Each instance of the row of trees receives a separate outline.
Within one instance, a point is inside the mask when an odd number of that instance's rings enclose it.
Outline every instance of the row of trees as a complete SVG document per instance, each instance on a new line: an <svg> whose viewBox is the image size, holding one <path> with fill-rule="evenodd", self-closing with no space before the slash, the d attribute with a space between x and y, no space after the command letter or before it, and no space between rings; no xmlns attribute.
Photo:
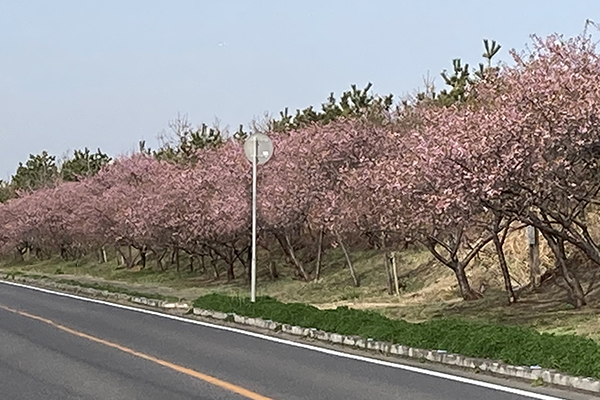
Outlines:
<svg viewBox="0 0 600 400"><path fill-rule="evenodd" d="M600 252L585 215L598 202L600 143L600 59L589 36L566 39L555 35L544 39L535 38L530 54L514 54L514 65L493 68L491 59L500 49L495 43L485 45L488 62L473 73L455 61L453 75L443 74L451 89L436 93L431 89L393 110L391 97L375 97L354 87L338 101L332 97L318 112L308 108L292 118L285 113L266 125L277 149L271 161L261 168L259 176L259 209L262 247L271 252L277 244L301 280L319 278L321 257L327 243L341 246L355 285L361 282L353 267L349 246L371 246L387 253L410 242L423 246L455 273L461 296L467 300L480 296L471 288L465 269L486 244L495 246L509 302L517 301L503 251L504 238L515 221L538 228L556 256L556 273L564 279L574 304L582 307L587 299L568 259L576 251L600 266ZM180 251L190 254L190 262L207 258L226 263L228 280L235 278L235 265L248 266L250 164L244 158L241 141L246 135L241 128L230 140L204 126L195 130L186 126L176 144L118 159L100 169L97 174L28 193L5 203L0 209L3 251L34 251L42 256L57 252L68 258L108 246L115 246L130 267L151 257L161 269L167 253L178 259ZM271 276L277 276L275 264L270 263ZM134 254L123 249L138 249Z"/></svg>
<svg viewBox="0 0 600 400"><path fill-rule="evenodd" d="M80 180L95 175L103 167L111 161L111 158L99 149L94 154L87 148L80 150L75 150L72 157L65 159L61 163L57 163L56 157L49 154L45 151L37 155L30 155L29 159L24 164L20 162L15 174L9 182L0 181L0 202L5 202L11 198L18 196L19 193L28 193L35 190L48 187L52 187L63 181L71 182Z"/></svg>

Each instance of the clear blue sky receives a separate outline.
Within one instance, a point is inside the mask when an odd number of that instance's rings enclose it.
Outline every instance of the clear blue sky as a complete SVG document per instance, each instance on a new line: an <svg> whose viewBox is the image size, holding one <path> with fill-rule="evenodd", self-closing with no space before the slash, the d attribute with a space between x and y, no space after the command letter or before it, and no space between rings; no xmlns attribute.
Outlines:
<svg viewBox="0 0 600 400"><path fill-rule="evenodd" d="M481 59L483 37L493 39L504 45L499 58L509 60L509 48L523 49L532 33L543 35L556 32L571 36L581 32L587 18L600 22L600 1L506 0L502 1L352 0L257 1L145 0L1 0L0 23L0 178L6 179L29 154L46 150L60 157L68 150L99 147L112 156L133 150L143 138L153 148L157 146L156 136L179 114L187 114L193 123L212 123L216 117L233 128L267 112L275 113L287 106L292 110L322 103L331 91L338 94L354 83L363 86L371 80L377 93L394 93L398 98L422 87L423 77L429 72L440 86L439 72L459 57L475 66Z"/></svg>

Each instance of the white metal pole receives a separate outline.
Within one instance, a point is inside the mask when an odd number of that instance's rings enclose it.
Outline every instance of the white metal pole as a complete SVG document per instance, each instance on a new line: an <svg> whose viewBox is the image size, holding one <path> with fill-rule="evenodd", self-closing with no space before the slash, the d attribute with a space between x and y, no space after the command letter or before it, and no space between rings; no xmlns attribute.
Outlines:
<svg viewBox="0 0 600 400"><path fill-rule="evenodd" d="M257 207L256 203L257 195L257 162L258 142L256 139L254 142L254 150L252 180L252 249L251 272L251 302L255 302L256 298L256 248L257 216Z"/></svg>

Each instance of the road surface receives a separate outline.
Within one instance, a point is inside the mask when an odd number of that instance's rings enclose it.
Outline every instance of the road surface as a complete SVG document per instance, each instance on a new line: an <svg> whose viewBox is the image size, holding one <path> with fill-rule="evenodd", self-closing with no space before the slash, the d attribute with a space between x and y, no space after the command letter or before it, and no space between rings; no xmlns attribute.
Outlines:
<svg viewBox="0 0 600 400"><path fill-rule="evenodd" d="M465 400L469 399L510 400L533 398L523 393L511 393L480 386L313 350L254 336L160 316L11 285L0 282L0 398L8 400L27 399L67 400L72 399L123 399L168 400L217 399L289 400L311 399L320 400L410 399L415 400ZM536 397L549 400L557 397L552 397Z"/></svg>

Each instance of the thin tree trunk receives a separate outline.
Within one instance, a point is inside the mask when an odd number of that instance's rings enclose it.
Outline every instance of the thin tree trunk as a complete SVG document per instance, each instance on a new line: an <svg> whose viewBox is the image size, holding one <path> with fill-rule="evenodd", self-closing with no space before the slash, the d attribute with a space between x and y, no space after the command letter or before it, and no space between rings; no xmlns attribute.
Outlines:
<svg viewBox="0 0 600 400"><path fill-rule="evenodd" d="M360 286L360 282L350 258L349 254L342 240L340 235L336 231L336 236L345 256L355 288Z"/></svg>
<svg viewBox="0 0 600 400"><path fill-rule="evenodd" d="M287 252L291 259L293 263L302 277L306 282L310 281L310 278L307 273L302 264L297 258L296 256L288 234L285 234L285 239L287 250Z"/></svg>
<svg viewBox="0 0 600 400"><path fill-rule="evenodd" d="M235 279L234 264L234 262L228 262L227 275L227 282L229 282Z"/></svg>
<svg viewBox="0 0 600 400"><path fill-rule="evenodd" d="M391 258L392 256L390 252L386 250L386 245L385 240L386 236L384 232L381 232L380 239L379 248L385 250L383 255L384 259L384 267L386 275L386 287L388 295L394 295L394 285L392 269Z"/></svg>
<svg viewBox="0 0 600 400"><path fill-rule="evenodd" d="M495 231L492 239L495 246L499 261L500 266L503 276L505 289L506 291L508 303L511 304L515 303L517 300L512 285L510 275L505 257L503 250L503 246L498 235Z"/></svg>
<svg viewBox="0 0 600 400"><path fill-rule="evenodd" d="M269 261L269 272L271 280L277 280L279 276L278 273L275 261L271 259Z"/></svg>
<svg viewBox="0 0 600 400"><path fill-rule="evenodd" d="M389 251L385 251L384 254L384 266L386 274L387 293L390 295L394 295L394 282L393 278L391 258L392 258L391 254Z"/></svg>
<svg viewBox="0 0 600 400"><path fill-rule="evenodd" d="M146 265L147 253L146 246L143 246L141 250L139 251L140 259L141 269L145 269Z"/></svg>
<svg viewBox="0 0 600 400"><path fill-rule="evenodd" d="M175 256L176 270L178 274L180 271L180 265L179 248L177 247L176 246L174 250Z"/></svg>
<svg viewBox="0 0 600 400"><path fill-rule="evenodd" d="M120 248L120 246L117 246L116 248L118 263L119 266L121 266L125 265L125 260Z"/></svg>
<svg viewBox="0 0 600 400"><path fill-rule="evenodd" d="M458 282L459 290L461 296L464 300L468 301L475 300L481 297L471 288L467 277L465 271L465 267L461 262L457 262L455 266L452 268L455 273Z"/></svg>
<svg viewBox="0 0 600 400"><path fill-rule="evenodd" d="M451 269L454 273L457 279L459 292L462 298L468 301L477 299L481 297L479 294L472 290L465 272L466 266L483 246L491 240L491 238L482 240L472 248L467 256L460 262L457 257L458 247L455 248L453 252L449 252L451 258L446 258L439 253L436 248L436 242L432 237L424 243L437 260ZM454 244L458 245L458 241Z"/></svg>
<svg viewBox="0 0 600 400"><path fill-rule="evenodd" d="M203 253L201 256L201 266L200 264L201 271L202 273L206 273L206 271L205 256Z"/></svg>
<svg viewBox="0 0 600 400"><path fill-rule="evenodd" d="M391 265L393 274L394 288L396 296L399 296L400 294L399 282L397 268L396 258L396 254L395 252L391 252Z"/></svg>
<svg viewBox="0 0 600 400"><path fill-rule="evenodd" d="M557 266L561 275L564 279L567 285L571 297L576 308L579 308L587 304L585 297L585 294L579 280L568 268L566 254L564 246L564 240L558 237L554 237L546 233L542 232L554 255Z"/></svg>
<svg viewBox="0 0 600 400"><path fill-rule="evenodd" d="M15 261L24 261L23 254L20 249L17 248L17 251L15 253Z"/></svg>
<svg viewBox="0 0 600 400"><path fill-rule="evenodd" d="M321 268L322 246L323 241L324 229L322 226L319 233L318 245L317 256L315 271L315 281L318 281L320 278Z"/></svg>
<svg viewBox="0 0 600 400"><path fill-rule="evenodd" d="M163 265L162 261L168 252L168 249L165 249L162 253L162 254L155 252L154 253L156 257L156 266L159 271L165 271L164 265Z"/></svg>

